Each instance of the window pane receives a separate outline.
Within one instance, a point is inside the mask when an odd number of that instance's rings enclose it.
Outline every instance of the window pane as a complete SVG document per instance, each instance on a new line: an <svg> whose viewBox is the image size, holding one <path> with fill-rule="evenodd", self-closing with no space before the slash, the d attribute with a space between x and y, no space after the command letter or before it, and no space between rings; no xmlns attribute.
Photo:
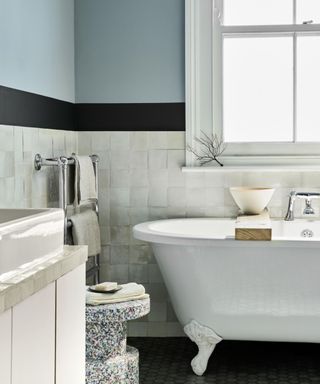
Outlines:
<svg viewBox="0 0 320 384"><path fill-rule="evenodd" d="M293 141L293 37L242 37L240 38L224 38L223 110L224 138L226 142L260 142Z"/></svg>
<svg viewBox="0 0 320 384"><path fill-rule="evenodd" d="M297 23L300 24L306 21L314 20L312 21L315 23L320 23L320 0L297 0Z"/></svg>
<svg viewBox="0 0 320 384"><path fill-rule="evenodd" d="M224 8L223 13L224 25L257 25L280 24L293 24L293 0L224 0Z"/></svg>
<svg viewBox="0 0 320 384"><path fill-rule="evenodd" d="M320 64L320 36L300 36L297 40L297 141L320 141L320 115L319 100L320 78L319 74Z"/></svg>

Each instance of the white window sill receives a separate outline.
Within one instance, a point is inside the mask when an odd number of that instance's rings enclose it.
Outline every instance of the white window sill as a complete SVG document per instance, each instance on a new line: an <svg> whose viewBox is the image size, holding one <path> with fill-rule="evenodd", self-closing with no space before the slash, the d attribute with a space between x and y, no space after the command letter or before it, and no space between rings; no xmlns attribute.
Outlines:
<svg viewBox="0 0 320 384"><path fill-rule="evenodd" d="M206 166L188 166L182 167L182 172L189 173L218 173L225 172L223 173L232 172L320 172L320 156L223 156L218 159L225 165L221 167L213 162Z"/></svg>
<svg viewBox="0 0 320 384"><path fill-rule="evenodd" d="M221 166L207 167L182 167L182 172L187 173L220 173L225 172L223 173L238 172L263 172L261 171L268 172L320 172L320 165L318 166L227 166L219 167Z"/></svg>

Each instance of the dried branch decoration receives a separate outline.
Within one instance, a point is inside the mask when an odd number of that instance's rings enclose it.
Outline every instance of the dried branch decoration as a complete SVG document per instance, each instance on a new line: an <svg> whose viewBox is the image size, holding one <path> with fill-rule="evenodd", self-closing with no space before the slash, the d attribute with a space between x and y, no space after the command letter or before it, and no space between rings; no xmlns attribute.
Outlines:
<svg viewBox="0 0 320 384"><path fill-rule="evenodd" d="M198 152L188 144L187 146L187 150L195 155L196 159L200 162L200 167L212 161L217 162L220 166L224 165L216 158L222 155L226 148L226 144L223 143L222 139L215 134L211 134L210 138L205 132L201 131L202 138L195 137L194 139L197 143L201 144L200 153Z"/></svg>

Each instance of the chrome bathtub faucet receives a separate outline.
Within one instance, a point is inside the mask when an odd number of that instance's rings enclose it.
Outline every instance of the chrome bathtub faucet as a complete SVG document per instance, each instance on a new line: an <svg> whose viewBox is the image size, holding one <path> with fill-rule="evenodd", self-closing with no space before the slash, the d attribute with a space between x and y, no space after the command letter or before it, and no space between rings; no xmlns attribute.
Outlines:
<svg viewBox="0 0 320 384"><path fill-rule="evenodd" d="M305 208L303 212L304 215L314 215L316 211L312 208L311 203L312 199L320 198L320 193L312 192L301 192L291 191L289 197L289 202L288 209L286 215L284 219L286 221L293 221L294 219L294 203L297 198L302 199L304 199L306 204Z"/></svg>

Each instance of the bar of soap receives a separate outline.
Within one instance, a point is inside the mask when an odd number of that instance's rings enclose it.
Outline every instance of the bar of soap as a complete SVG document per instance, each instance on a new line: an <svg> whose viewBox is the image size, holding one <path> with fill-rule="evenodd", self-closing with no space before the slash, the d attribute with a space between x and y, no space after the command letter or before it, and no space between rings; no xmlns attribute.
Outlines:
<svg viewBox="0 0 320 384"><path fill-rule="evenodd" d="M118 283L116 282L104 282L99 284L98 284L94 286L94 289L98 291L104 291L106 292L116 290L118 287Z"/></svg>
<svg viewBox="0 0 320 384"><path fill-rule="evenodd" d="M270 217L267 209L266 209L257 215L239 215L236 220L235 225L236 228L247 228L262 229L271 228L272 226Z"/></svg>

